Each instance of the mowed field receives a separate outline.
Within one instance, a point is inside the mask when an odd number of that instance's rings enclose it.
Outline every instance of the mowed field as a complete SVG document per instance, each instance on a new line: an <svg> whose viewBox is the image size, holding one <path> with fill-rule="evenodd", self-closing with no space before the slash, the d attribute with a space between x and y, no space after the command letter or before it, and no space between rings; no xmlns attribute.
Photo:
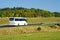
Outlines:
<svg viewBox="0 0 60 40"><path fill-rule="evenodd" d="M46 22L60 22L60 17L46 17L48 18L41 17L37 17L35 18L27 18L28 25L29 24L37 23ZM0 25L5 24L9 24L9 18L7 17L2 17L4 18L0 18Z"/></svg>

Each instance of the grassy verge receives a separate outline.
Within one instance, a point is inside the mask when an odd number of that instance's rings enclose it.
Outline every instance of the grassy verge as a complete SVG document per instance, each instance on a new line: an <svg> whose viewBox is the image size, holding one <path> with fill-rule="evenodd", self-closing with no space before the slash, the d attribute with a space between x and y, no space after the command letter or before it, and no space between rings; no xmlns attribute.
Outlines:
<svg viewBox="0 0 60 40"><path fill-rule="evenodd" d="M18 27L6 28L0 28L0 40L60 40L60 27L56 28L52 28L47 26L20 26L22 27ZM49 26L50 26L50 25L49 24Z"/></svg>
<svg viewBox="0 0 60 40"><path fill-rule="evenodd" d="M0 35L0 40L60 40L60 32L37 32L39 33L34 33L22 34L17 34L5 35Z"/></svg>
<svg viewBox="0 0 60 40"><path fill-rule="evenodd" d="M60 27L53 28L52 26L52 28L47 26L20 26L22 27L18 27L6 28L0 28L0 34L19 34L24 33L28 33L41 32L59 32L60 31Z"/></svg>
<svg viewBox="0 0 60 40"><path fill-rule="evenodd" d="M37 17L35 18L27 18L27 20L28 24L35 23L46 22L60 22L60 17L49 17L45 18L41 17ZM4 18L0 18L0 25L4 24L8 24L9 22L8 18L9 19L8 17L2 17Z"/></svg>
<svg viewBox="0 0 60 40"><path fill-rule="evenodd" d="M47 18L41 17L38 17L34 18L28 18L28 23L35 23L46 22L60 22L60 17L45 17Z"/></svg>

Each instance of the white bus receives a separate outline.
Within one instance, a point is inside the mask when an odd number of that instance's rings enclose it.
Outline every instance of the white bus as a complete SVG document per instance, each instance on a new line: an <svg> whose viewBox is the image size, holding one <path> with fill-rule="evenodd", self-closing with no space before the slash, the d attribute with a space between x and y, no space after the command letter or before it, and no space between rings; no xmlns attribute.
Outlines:
<svg viewBox="0 0 60 40"><path fill-rule="evenodd" d="M27 25L27 19L25 18L13 17L14 18L9 18L9 25Z"/></svg>

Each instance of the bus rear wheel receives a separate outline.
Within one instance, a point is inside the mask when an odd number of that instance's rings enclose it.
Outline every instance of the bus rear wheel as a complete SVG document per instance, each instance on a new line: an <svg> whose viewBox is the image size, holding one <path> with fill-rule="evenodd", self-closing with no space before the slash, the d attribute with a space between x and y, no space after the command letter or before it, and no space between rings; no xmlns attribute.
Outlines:
<svg viewBox="0 0 60 40"><path fill-rule="evenodd" d="M19 23L18 26L20 26Z"/></svg>

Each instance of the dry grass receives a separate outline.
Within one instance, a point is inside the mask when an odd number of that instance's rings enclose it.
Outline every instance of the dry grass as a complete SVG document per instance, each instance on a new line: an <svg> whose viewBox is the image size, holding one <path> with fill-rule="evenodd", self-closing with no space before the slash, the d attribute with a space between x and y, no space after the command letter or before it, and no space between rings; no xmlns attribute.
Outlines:
<svg viewBox="0 0 60 40"><path fill-rule="evenodd" d="M47 18L41 17L38 17L34 18L28 18L28 23L35 23L46 22L60 22L60 17L45 17Z"/></svg>
<svg viewBox="0 0 60 40"><path fill-rule="evenodd" d="M60 31L60 29L58 28L51 28L47 26L29 26L25 27L19 27L7 28L0 28L0 34L15 34L26 33L39 32L55 32ZM36 30L38 29L36 28L41 27L41 31Z"/></svg>
<svg viewBox="0 0 60 40"><path fill-rule="evenodd" d="M60 17L46 17L48 18L41 17L37 17L35 18L27 18L27 21L29 24L34 23L46 22L60 22ZM9 22L8 17L2 17L4 18L0 18L0 25L4 24L8 24Z"/></svg>
<svg viewBox="0 0 60 40"><path fill-rule="evenodd" d="M0 16L0 25L4 24L8 24L9 22L8 18L7 17L1 18Z"/></svg>

